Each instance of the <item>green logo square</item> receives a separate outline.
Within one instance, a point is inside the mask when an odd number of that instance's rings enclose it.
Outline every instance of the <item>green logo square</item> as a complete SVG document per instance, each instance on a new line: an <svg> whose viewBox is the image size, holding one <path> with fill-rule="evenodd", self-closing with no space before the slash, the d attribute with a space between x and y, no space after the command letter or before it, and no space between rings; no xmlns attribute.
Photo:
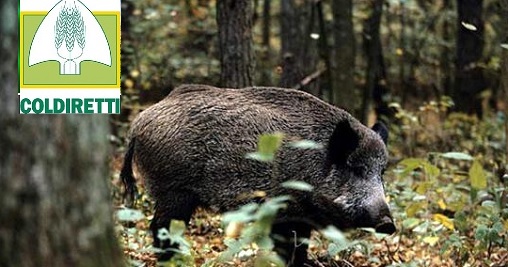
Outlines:
<svg viewBox="0 0 508 267"><path fill-rule="evenodd" d="M62 8L55 24L42 26L48 14L29 12L21 13L21 39L20 56L22 60L20 67L21 87L60 87L73 88L94 87L101 88L114 87L118 88L120 84L119 70L120 40L119 32L120 14L102 12L92 15L88 8L81 12L89 12L87 20L83 20L84 14L80 19L80 12L69 9ZM110 57L106 59L97 59L99 49L102 57ZM98 47L102 37L102 44L107 44L107 46Z"/></svg>

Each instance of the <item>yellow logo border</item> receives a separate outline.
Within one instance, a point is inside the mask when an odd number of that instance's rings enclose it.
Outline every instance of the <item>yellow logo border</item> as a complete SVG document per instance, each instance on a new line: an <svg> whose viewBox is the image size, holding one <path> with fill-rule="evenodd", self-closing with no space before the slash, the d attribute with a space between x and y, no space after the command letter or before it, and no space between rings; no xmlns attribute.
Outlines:
<svg viewBox="0 0 508 267"><path fill-rule="evenodd" d="M28 85L24 84L24 72L23 68L24 52L23 46L24 42L23 35L23 16L28 15L45 15L49 12L45 11L26 11L24 12L20 12L20 23L19 25L20 29L19 58L19 76L20 89L42 89L47 88L78 89L82 89L86 88L93 89L116 88L120 89L120 85L121 75L120 71L121 43L121 35L120 30L117 31L116 36L118 46L115 52L117 53L117 74L118 72L116 83L115 85L108 84L108 85L74 85ZM96 11L91 13L95 15L116 15L117 21L117 25L120 26L121 24L121 13L118 11Z"/></svg>

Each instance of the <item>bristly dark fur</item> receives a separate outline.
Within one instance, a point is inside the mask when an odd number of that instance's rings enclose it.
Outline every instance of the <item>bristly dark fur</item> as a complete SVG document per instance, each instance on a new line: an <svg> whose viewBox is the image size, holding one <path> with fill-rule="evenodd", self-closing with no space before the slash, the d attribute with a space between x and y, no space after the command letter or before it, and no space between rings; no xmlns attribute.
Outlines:
<svg viewBox="0 0 508 267"><path fill-rule="evenodd" d="M387 162L387 151L381 136L358 121L345 111L328 104L305 92L289 89L262 87L255 87L240 89L225 89L202 85L184 85L175 89L163 100L144 111L133 121L130 133L130 143L121 177L127 187L127 192L132 193L133 180L130 162L134 161L156 203L154 218L151 227L154 234L155 246L165 249L171 246L157 239L157 229L168 226L171 219L188 221L197 206L209 207L224 211L239 207L247 201L239 196L262 190L269 196L292 194L293 200L277 219L272 231L287 238L285 243L276 241L277 251L290 262L288 255L297 255L291 266L302 266L306 253L306 245L295 248L291 239L295 230L299 237L309 237L311 229L332 224L340 228L357 227L377 227L382 217L391 218L384 196L381 174ZM274 163L265 163L246 158L247 153L255 151L259 134L281 132L285 134L285 142L278 152ZM280 183L288 180L301 180L313 186L314 190L309 193L294 192L281 187ZM323 144L323 149L301 150L288 145L288 140L310 140ZM169 259L172 252L159 254L159 259Z"/></svg>

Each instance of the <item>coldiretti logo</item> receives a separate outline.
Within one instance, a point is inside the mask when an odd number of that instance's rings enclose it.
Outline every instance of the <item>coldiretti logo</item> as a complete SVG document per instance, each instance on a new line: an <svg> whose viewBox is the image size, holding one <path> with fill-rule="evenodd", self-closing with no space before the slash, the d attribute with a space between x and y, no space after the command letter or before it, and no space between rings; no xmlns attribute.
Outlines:
<svg viewBox="0 0 508 267"><path fill-rule="evenodd" d="M84 114L105 113L109 114L116 113L120 113L120 99L116 98L68 98L64 99L60 98L35 98L33 99L25 98L20 100L20 109L21 113L26 114L32 113L39 114Z"/></svg>
<svg viewBox="0 0 508 267"><path fill-rule="evenodd" d="M20 0L20 60L19 64L20 72L20 113L44 114L51 113L119 113L120 109L120 0L104 0L100 1L90 0Z"/></svg>

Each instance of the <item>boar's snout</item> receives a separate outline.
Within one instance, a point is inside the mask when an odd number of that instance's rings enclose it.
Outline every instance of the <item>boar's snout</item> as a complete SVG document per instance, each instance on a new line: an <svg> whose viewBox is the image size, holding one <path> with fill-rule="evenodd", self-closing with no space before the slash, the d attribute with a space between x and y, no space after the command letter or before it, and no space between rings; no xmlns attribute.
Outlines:
<svg viewBox="0 0 508 267"><path fill-rule="evenodd" d="M388 234L393 234L396 230L396 228L392 219L390 216L384 216L380 221L375 227L376 232Z"/></svg>
<svg viewBox="0 0 508 267"><path fill-rule="evenodd" d="M370 227L374 227L376 232L388 234L393 234L396 230L396 228L388 205L384 199L384 194L379 194L374 196L374 198L369 199L366 204L366 211L367 221L370 221Z"/></svg>
<svg viewBox="0 0 508 267"><path fill-rule="evenodd" d="M382 199L383 200L379 199L380 200L376 203L375 207L378 207L377 212L371 210L371 215L373 215L374 221L373 225L376 231L376 232L388 234L393 234L396 230L396 228L387 203Z"/></svg>

